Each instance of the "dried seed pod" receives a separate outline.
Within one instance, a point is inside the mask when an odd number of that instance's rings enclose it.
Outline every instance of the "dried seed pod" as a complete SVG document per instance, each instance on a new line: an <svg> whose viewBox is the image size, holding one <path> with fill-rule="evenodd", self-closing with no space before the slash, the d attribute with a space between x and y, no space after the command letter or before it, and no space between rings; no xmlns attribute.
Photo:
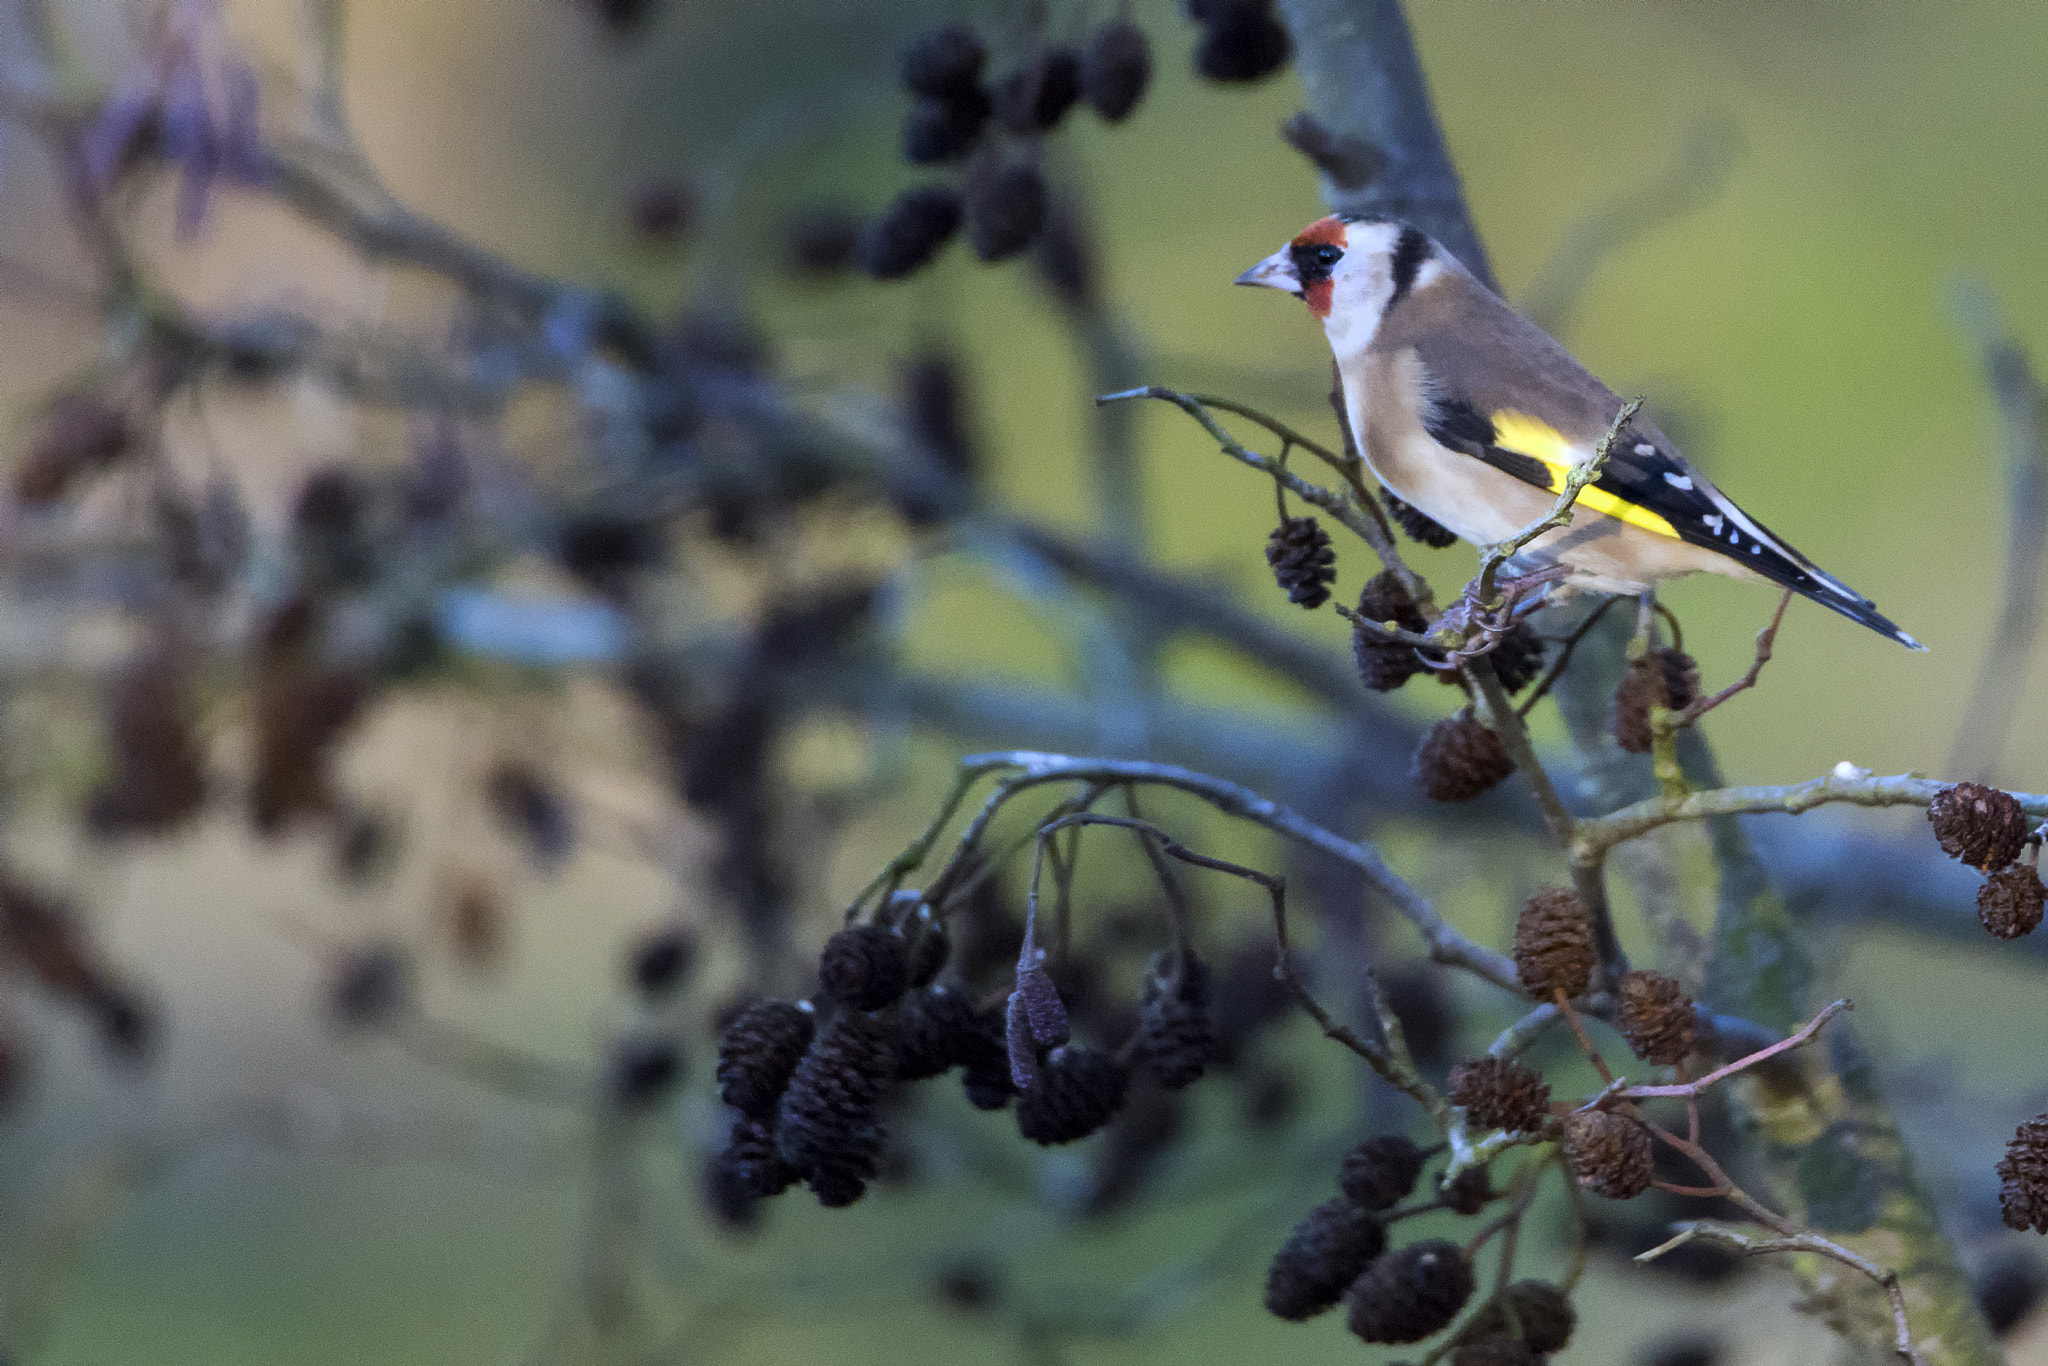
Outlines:
<svg viewBox="0 0 2048 1366"><path fill-rule="evenodd" d="M2001 1181L2000 1202L2003 1222L2014 1230L2048 1233L2048 1113L2021 1123L1996 1168Z"/></svg>
<svg viewBox="0 0 2048 1366"><path fill-rule="evenodd" d="M1549 1000L1557 990L1569 998L1577 997L1587 989L1598 957L1592 926L1577 895L1568 888L1548 887L1531 894L1517 918L1513 954L1519 981L1535 1000Z"/></svg>
<svg viewBox="0 0 2048 1366"><path fill-rule="evenodd" d="M679 1084L683 1076L683 1060L678 1041L664 1034L628 1034L614 1045L610 1061L609 1093L619 1108L630 1111L644 1111L658 1104Z"/></svg>
<svg viewBox="0 0 2048 1366"><path fill-rule="evenodd" d="M1692 657L1675 649L1663 648L1649 651L1629 661L1613 699L1609 725L1618 746L1629 753L1649 753L1654 741L1650 718L1653 707L1660 706L1672 711L1681 711L1698 698L1700 681L1697 666Z"/></svg>
<svg viewBox="0 0 2048 1366"><path fill-rule="evenodd" d="M132 451L138 438L126 413L92 393L79 392L58 396L42 412L36 434L16 466L14 484L18 503L30 507L46 506L63 498L79 479L111 467Z"/></svg>
<svg viewBox="0 0 2048 1366"><path fill-rule="evenodd" d="M382 1026L407 1006L410 990L409 962L401 949L391 944L375 944L356 949L345 956L336 967L327 990L328 1016L343 1030L360 1030Z"/></svg>
<svg viewBox="0 0 2048 1366"><path fill-rule="evenodd" d="M1328 534L1313 516L1285 517L1270 534L1265 554L1277 582L1291 602L1309 609L1320 608L1330 598L1329 587L1335 580L1334 553Z"/></svg>
<svg viewBox="0 0 2048 1366"><path fill-rule="evenodd" d="M1389 1209L1412 1191L1424 1166L1424 1156L1412 1141L1402 1135L1381 1135L1364 1140L1343 1158L1338 1177L1339 1190L1350 1200L1365 1210L1379 1211Z"/></svg>
<svg viewBox="0 0 2048 1366"><path fill-rule="evenodd" d="M1967 781L1940 791L1928 805L1928 819L1945 854L1987 873L2011 864L2022 852L2032 825L2020 803L2010 793Z"/></svg>
<svg viewBox="0 0 2048 1366"><path fill-rule="evenodd" d="M1142 98L1151 78L1152 64L1149 43L1142 29L1127 20L1115 20L1097 29L1081 55L1081 84L1086 100L1105 121L1115 124L1127 118Z"/></svg>
<svg viewBox="0 0 2048 1366"><path fill-rule="evenodd" d="M1522 1340L1502 1333L1491 1333L1477 1336L1467 1336L1451 1351L1448 1366L1542 1366L1543 1358Z"/></svg>
<svg viewBox="0 0 2048 1366"><path fill-rule="evenodd" d="M921 165L950 162L962 158L978 144L991 113L988 99L975 89L964 96L939 99L927 98L916 101L905 120L902 137L903 155L908 162Z"/></svg>
<svg viewBox="0 0 2048 1366"><path fill-rule="evenodd" d="M1217 6L1216 17L1208 22L1196 49L1195 62L1198 73L1211 80L1229 83L1253 82L1269 76L1285 65L1290 54L1290 38L1268 4Z"/></svg>
<svg viewBox="0 0 2048 1366"><path fill-rule="evenodd" d="M2048 894L2036 869L2023 863L2016 863L1989 874L1977 891L1977 904L1980 921L1988 932L2001 939L2014 939L2030 933L2041 923Z"/></svg>
<svg viewBox="0 0 2048 1366"><path fill-rule="evenodd" d="M875 1174L885 1133L877 1121L878 1103L896 1078L897 1060L894 1032L884 1023L863 1013L848 1011L837 1015L813 1041L800 1060L782 1096L776 1115L776 1146L784 1161L805 1178L823 1206L840 1207L857 1201Z"/></svg>
<svg viewBox="0 0 2048 1366"><path fill-rule="evenodd" d="M1440 1197L1451 1211L1460 1216L1469 1217L1480 1213L1486 1205L1498 1197L1491 1186L1489 1167L1482 1165L1466 1168L1440 1187Z"/></svg>
<svg viewBox="0 0 2048 1366"><path fill-rule="evenodd" d="M1564 1120L1564 1150L1582 1188L1594 1194L1613 1199L1632 1199L1649 1189L1654 1179L1653 1143L1648 1130L1635 1121L1607 1110L1573 1111Z"/></svg>
<svg viewBox="0 0 2048 1366"><path fill-rule="evenodd" d="M815 279L836 274L850 268L854 263L860 240L860 223L852 213L837 205L815 204L798 210L783 228L783 260L788 273L802 279Z"/></svg>
<svg viewBox="0 0 2048 1366"><path fill-rule="evenodd" d="M505 949L506 921L501 894L495 880L480 868L468 867L444 876L440 890L440 912L448 943L457 958L468 968L486 968L498 961Z"/></svg>
<svg viewBox="0 0 2048 1366"><path fill-rule="evenodd" d="M1022 1136L1043 1146L1068 1143L1089 1136L1108 1122L1123 1104L1128 1081L1128 1071L1110 1055L1078 1045L1058 1048L1049 1054L1035 1081L1019 1097L1018 1122Z"/></svg>
<svg viewBox="0 0 2048 1366"><path fill-rule="evenodd" d="M1354 623L1352 639L1354 654L1364 684L1370 691L1389 692L1403 685L1409 678L1428 668L1415 647L1386 639ZM1426 632L1429 624L1405 588L1391 570L1382 570L1367 581L1359 596L1357 614L1364 619L1414 633Z"/></svg>
<svg viewBox="0 0 2048 1366"><path fill-rule="evenodd" d="M208 795L204 745L194 726L196 709L189 662L184 651L165 641L138 651L122 668L108 691L104 714L106 739L113 770L109 780L89 801L87 827L98 835L169 833L201 813Z"/></svg>
<svg viewBox="0 0 2048 1366"><path fill-rule="evenodd" d="M1497 786L1513 773L1513 763L1501 738L1478 721L1469 707L1436 722L1420 741L1411 761L1411 777L1423 793L1432 800L1450 802L1472 800Z"/></svg>
<svg viewBox="0 0 2048 1366"><path fill-rule="evenodd" d="M1047 194L1043 178L1035 165L1021 159L971 177L966 189L965 214L970 244L980 260L989 264L1016 255L1031 245L1044 225L1047 209Z"/></svg>
<svg viewBox="0 0 2048 1366"><path fill-rule="evenodd" d="M982 1029L970 1002L959 993L939 984L911 992L904 999L898 1015L898 1078L911 1082L939 1076L955 1065L978 1055Z"/></svg>
<svg viewBox="0 0 2048 1366"><path fill-rule="evenodd" d="M1264 1298L1267 1311L1282 1319L1299 1323L1336 1306L1347 1288L1384 1251L1387 1239L1384 1224L1372 1214L1342 1196L1318 1206L1296 1226L1269 1266Z"/></svg>
<svg viewBox="0 0 2048 1366"><path fill-rule="evenodd" d="M958 230L963 219L960 195L946 186L925 186L908 189L899 194L882 216L868 226L861 245L862 264L875 279L900 279L929 263Z"/></svg>
<svg viewBox="0 0 2048 1366"><path fill-rule="evenodd" d="M1468 1300L1475 1286L1472 1269L1457 1244L1443 1240L1425 1240L1382 1254L1352 1286L1347 1296L1349 1330L1366 1342L1398 1344L1419 1341L1447 1327Z"/></svg>
<svg viewBox="0 0 2048 1366"><path fill-rule="evenodd" d="M695 963L698 951L696 933L687 926L678 924L659 928L643 936L634 946L629 957L628 975L634 989L649 1000L665 998L682 985Z"/></svg>
<svg viewBox="0 0 2048 1366"><path fill-rule="evenodd" d="M720 1160L727 1164L749 1194L756 1198L769 1198L780 1194L800 1178L783 1162L775 1146L773 1125L771 1121L753 1117L743 1117L734 1123L727 1146L720 1155Z"/></svg>
<svg viewBox="0 0 2048 1366"><path fill-rule="evenodd" d="M939 28L919 35L903 54L901 72L903 84L913 94L941 100L976 91L986 54L985 44L972 30L957 25Z"/></svg>
<svg viewBox="0 0 2048 1366"><path fill-rule="evenodd" d="M1199 1079L1215 1051L1215 1035L1210 1016L1210 970L1191 952L1181 956L1163 952L1153 957L1143 989L1137 1034L1139 1057L1156 1081L1171 1090L1182 1089Z"/></svg>
<svg viewBox="0 0 2048 1366"><path fill-rule="evenodd" d="M870 1011L883 1009L901 996L908 985L907 946L902 936L874 924L858 924L835 933L826 941L819 962L819 979L823 992L857 1010Z"/></svg>
<svg viewBox="0 0 2048 1366"><path fill-rule="evenodd" d="M1652 970L1633 970L1622 976L1617 1024L1637 1057L1658 1065L1677 1065L1691 1052L1697 1036L1697 1018L1694 1003L1676 979Z"/></svg>
<svg viewBox="0 0 2048 1366"><path fill-rule="evenodd" d="M913 988L928 987L943 969L950 953L950 939L942 923L930 915L928 908L924 908L906 924L908 984Z"/></svg>
<svg viewBox="0 0 2048 1366"><path fill-rule="evenodd" d="M1412 540L1431 548L1445 548L1457 542L1458 536L1394 494L1390 489L1382 487L1380 495L1390 517Z"/></svg>
<svg viewBox="0 0 2048 1366"><path fill-rule="evenodd" d="M1511 1284L1503 1293L1520 1327L1520 1340L1536 1353L1547 1354L1563 1350L1568 1344L1576 1325L1576 1313L1566 1293L1556 1285L1540 1280L1523 1280ZM1492 1335L1512 1335L1498 1300L1487 1305L1472 1321L1467 1331L1474 1338Z"/></svg>
<svg viewBox="0 0 2048 1366"><path fill-rule="evenodd" d="M1499 681L1506 692L1511 695L1520 692L1542 672L1547 645L1525 619L1515 623L1501 639L1490 655Z"/></svg>
<svg viewBox="0 0 2048 1366"><path fill-rule="evenodd" d="M1484 1130L1535 1132L1541 1129L1549 1114L1550 1087L1539 1075L1516 1059L1485 1055L1459 1064L1450 1071L1446 1093L1452 1104L1466 1109L1470 1124Z"/></svg>
<svg viewBox="0 0 2048 1366"><path fill-rule="evenodd" d="M791 1076L814 1036L814 1014L806 1005L778 1000L763 1000L748 1005L722 1030L716 1074L724 1102L746 1115L762 1118L772 1115Z"/></svg>
<svg viewBox="0 0 2048 1366"><path fill-rule="evenodd" d="M1081 57L1070 47L1056 46L1045 49L1037 58L1004 79L996 91L995 106L998 119L1008 130L1021 136L1048 131L1056 126L1082 95Z"/></svg>

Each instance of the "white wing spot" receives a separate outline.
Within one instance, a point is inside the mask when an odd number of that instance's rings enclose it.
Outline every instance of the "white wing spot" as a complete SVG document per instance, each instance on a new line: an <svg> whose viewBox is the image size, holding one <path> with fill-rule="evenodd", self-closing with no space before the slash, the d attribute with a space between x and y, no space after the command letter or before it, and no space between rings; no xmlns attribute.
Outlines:
<svg viewBox="0 0 2048 1366"><path fill-rule="evenodd" d="M1709 514L1703 518L1703 522L1713 533L1719 534L1725 519L1719 514Z"/></svg>
<svg viewBox="0 0 2048 1366"><path fill-rule="evenodd" d="M1639 443L1634 448L1635 454L1646 456L1654 454L1655 450L1654 446L1648 443Z"/></svg>
<svg viewBox="0 0 2048 1366"><path fill-rule="evenodd" d="M1753 543L1751 552L1753 555L1760 554L1762 547L1761 543Z"/></svg>
<svg viewBox="0 0 2048 1366"><path fill-rule="evenodd" d="M1685 491L1692 491L1693 483L1689 476L1666 471L1663 476L1666 482L1675 488Z"/></svg>

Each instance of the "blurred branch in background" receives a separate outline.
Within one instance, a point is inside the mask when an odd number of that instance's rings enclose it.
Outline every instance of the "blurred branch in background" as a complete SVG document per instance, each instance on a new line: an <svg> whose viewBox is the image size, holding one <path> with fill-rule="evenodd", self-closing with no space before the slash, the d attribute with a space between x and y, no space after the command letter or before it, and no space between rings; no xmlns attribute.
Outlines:
<svg viewBox="0 0 2048 1366"><path fill-rule="evenodd" d="M1552 336L1566 335L1590 283L1602 266L1629 246L1663 226L1697 211L1720 193L1743 147L1739 128L1727 118L1709 118L1682 132L1667 164L1638 185L1619 194L1576 221L1522 294L1517 308Z"/></svg>
<svg viewBox="0 0 2048 1366"><path fill-rule="evenodd" d="M1959 777L1986 782L1995 780L2023 691L2042 612L2044 548L2048 548L2048 449L2043 440L2044 395L2027 352L2007 331L1986 288L1974 282L1956 288L1952 306L1960 329L1976 348L1999 416L2005 475L2008 530L1998 612L1948 767Z"/></svg>

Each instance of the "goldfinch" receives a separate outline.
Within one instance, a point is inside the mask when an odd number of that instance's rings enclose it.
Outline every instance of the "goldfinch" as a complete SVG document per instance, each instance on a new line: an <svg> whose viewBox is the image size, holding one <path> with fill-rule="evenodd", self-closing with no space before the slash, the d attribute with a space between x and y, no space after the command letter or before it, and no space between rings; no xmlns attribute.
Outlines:
<svg viewBox="0 0 2048 1366"><path fill-rule="evenodd" d="M1467 541L1482 545L1501 542L1551 510L1569 469L1589 459L1623 403L1552 338L1515 312L1426 234L1405 223L1380 216L1321 218L1235 281L1295 293L1322 322L1338 364L1349 424L1372 471L1392 493ZM1639 595L1666 579L1702 571L1788 588L1914 649L1925 648L1876 611L1874 606L1747 515L1690 464L1649 423L1634 419L1621 432L1600 478L1580 493L1571 523L1534 540L1515 561L1518 569L1566 568L1565 589Z"/></svg>

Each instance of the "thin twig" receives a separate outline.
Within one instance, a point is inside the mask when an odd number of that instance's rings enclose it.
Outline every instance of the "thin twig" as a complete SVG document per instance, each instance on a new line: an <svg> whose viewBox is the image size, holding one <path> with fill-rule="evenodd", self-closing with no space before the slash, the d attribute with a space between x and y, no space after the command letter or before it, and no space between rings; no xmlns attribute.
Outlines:
<svg viewBox="0 0 2048 1366"><path fill-rule="evenodd" d="M1682 711L1672 715L1668 724L1673 731L1692 725L1704 715L1721 705L1735 695L1756 685L1763 667L1771 660L1776 635L1794 594L1794 590L1786 589L1770 622L1757 636L1754 660L1743 676L1713 695L1697 700Z"/></svg>
<svg viewBox="0 0 2048 1366"><path fill-rule="evenodd" d="M1666 1097L1671 1098L1696 1098L1719 1081L1760 1064L1777 1055L1798 1047L1812 1039L1825 1024L1837 1014L1854 1008L1848 999L1839 999L1830 1004L1799 1030L1786 1038L1725 1065L1695 1081L1681 1084L1627 1087L1616 1093L1622 1098L1632 1100Z"/></svg>
<svg viewBox="0 0 2048 1366"><path fill-rule="evenodd" d="M1512 960L1475 942L1450 926L1424 897L1390 868L1371 845L1344 839L1287 808L1240 785L1177 766L1143 761L1077 757L1028 751L1007 751L968 756L965 765L1018 769L991 795L961 838L960 850L971 855L994 812L1020 791L1033 786L1063 781L1096 782L1113 786L1136 782L1187 792L1229 816L1246 820L1338 859L1358 871L1368 886L1420 933L1435 961L1462 968L1502 988L1518 992Z"/></svg>
<svg viewBox="0 0 2048 1366"><path fill-rule="evenodd" d="M1806 1232L1766 1239L1757 1238L1716 1222L1703 1220L1675 1224L1676 1235L1662 1244L1636 1256L1634 1261L1648 1263L1691 1241L1709 1241L1738 1250L1747 1257L1777 1253L1809 1253L1827 1257L1857 1271L1876 1282L1888 1296L1895 1328L1894 1350L1899 1358L1912 1366L1924 1366L1925 1358L1917 1351L1912 1338L1906 1303L1897 1271L1882 1266L1819 1234Z"/></svg>
<svg viewBox="0 0 2048 1366"><path fill-rule="evenodd" d="M1553 529L1569 525L1573 518L1575 505L1582 491L1599 479L1622 429L1642 407L1644 400L1638 397L1625 402L1595 446L1589 458L1571 468L1551 510L1505 540L1483 548L1475 600L1482 604L1493 602L1497 574L1502 565L1540 536Z"/></svg>

